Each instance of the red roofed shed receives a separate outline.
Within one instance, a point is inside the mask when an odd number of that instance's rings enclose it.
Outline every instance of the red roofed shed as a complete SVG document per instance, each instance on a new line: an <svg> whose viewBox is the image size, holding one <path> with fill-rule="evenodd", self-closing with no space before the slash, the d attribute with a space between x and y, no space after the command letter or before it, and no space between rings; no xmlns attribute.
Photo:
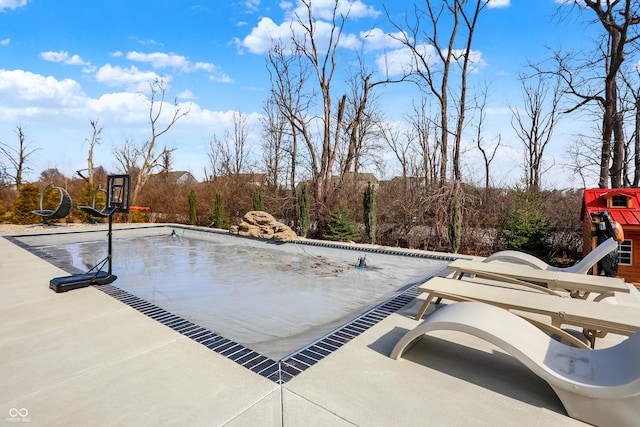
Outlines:
<svg viewBox="0 0 640 427"><path fill-rule="evenodd" d="M590 214L608 211L613 219L621 225L624 232L624 240L619 246L619 257L618 276L623 278L628 282L640 282L640 251L635 249L640 249L640 188L622 188L618 189L585 189L581 216L583 223L583 255L587 254L596 244L593 238L594 225Z"/></svg>

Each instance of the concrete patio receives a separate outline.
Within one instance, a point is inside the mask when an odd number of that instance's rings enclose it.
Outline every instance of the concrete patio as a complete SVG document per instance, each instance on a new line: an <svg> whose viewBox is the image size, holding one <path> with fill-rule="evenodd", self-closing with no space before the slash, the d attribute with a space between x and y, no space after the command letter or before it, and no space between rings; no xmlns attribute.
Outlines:
<svg viewBox="0 0 640 427"><path fill-rule="evenodd" d="M48 288L49 279L68 274L0 236L0 425L137 425L270 426L380 426L463 425L576 426L585 424L568 417L559 400L547 384L506 353L476 338L462 334L443 332L426 336L398 362L387 357L394 345L405 332L419 323L412 319L421 303L419 299L379 323L285 384L279 385L233 362L92 287L56 294Z"/></svg>

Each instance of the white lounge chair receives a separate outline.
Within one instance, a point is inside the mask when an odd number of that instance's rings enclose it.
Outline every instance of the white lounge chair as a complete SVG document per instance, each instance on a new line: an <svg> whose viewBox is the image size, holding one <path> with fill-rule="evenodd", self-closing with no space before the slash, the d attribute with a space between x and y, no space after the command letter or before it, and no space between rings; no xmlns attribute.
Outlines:
<svg viewBox="0 0 640 427"><path fill-rule="evenodd" d="M574 273L585 274L597 263L612 251L618 247L618 243L613 238L609 238L591 251L584 258L574 265L564 268L552 266L533 256L522 252L510 250L496 252L485 259L483 262L488 262L499 261L526 265L540 270L561 271Z"/></svg>
<svg viewBox="0 0 640 427"><path fill-rule="evenodd" d="M509 353L550 385L559 397L570 417L598 426L626 426L637 425L640 418L640 334L636 333L616 346L598 350L588 350L571 347L556 341L525 320L501 308L477 302L462 302L450 304L439 309L414 329L406 333L398 342L389 356L396 360L426 333L438 330L450 330L463 332L483 339Z"/></svg>
<svg viewBox="0 0 640 427"><path fill-rule="evenodd" d="M464 274L515 283L542 291L557 291L563 289L569 291L572 297L584 299L592 293L597 294L595 301L614 296L616 292L623 293L630 293L629 286L625 284L623 279L613 277L597 276L559 271L552 271L536 269L523 265L516 265L509 263L487 263L458 259L448 265L448 268L454 271L454 277L462 278ZM548 288L541 288L538 284L545 284Z"/></svg>
<svg viewBox="0 0 640 427"><path fill-rule="evenodd" d="M433 299L445 299L453 301L472 301L485 303L520 313L542 315L550 319L550 324L538 324L564 338L568 338L561 328L564 324L582 328L593 347L597 338L603 337L608 333L630 336L640 331L640 309L636 307L610 304L566 297L565 298L536 291L528 291L506 287L504 283L499 286L482 283L438 277L434 277L417 287L418 292L428 294L417 314L416 320L421 319Z"/></svg>

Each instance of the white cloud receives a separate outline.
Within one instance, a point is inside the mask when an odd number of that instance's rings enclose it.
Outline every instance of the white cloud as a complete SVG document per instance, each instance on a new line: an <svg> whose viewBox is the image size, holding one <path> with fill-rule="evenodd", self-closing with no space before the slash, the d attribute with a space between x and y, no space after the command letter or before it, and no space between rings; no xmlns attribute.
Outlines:
<svg viewBox="0 0 640 427"><path fill-rule="evenodd" d="M289 23L278 25L269 17L263 17L258 23L258 25L251 30L250 34L243 39L240 44L254 54L263 54L269 51L272 45L272 41L279 40L286 40L290 37L291 31Z"/></svg>
<svg viewBox="0 0 640 427"><path fill-rule="evenodd" d="M85 96L79 84L71 79L66 79L59 81L50 76L48 77L22 70L8 70L0 69L0 93L9 100L13 100L19 105L25 102L44 102L48 105L50 101L54 101L57 105L64 106L76 106L81 103Z"/></svg>
<svg viewBox="0 0 640 427"><path fill-rule="evenodd" d="M255 12L258 11L260 6L261 0L246 0L245 3L246 8L251 12Z"/></svg>
<svg viewBox="0 0 640 427"><path fill-rule="evenodd" d="M185 90L180 93L177 96L178 99L194 99L197 97L189 90Z"/></svg>
<svg viewBox="0 0 640 427"><path fill-rule="evenodd" d="M474 73L479 72L479 70L486 67L487 65L486 61L484 60L482 52L475 50L471 50L469 54L469 66L468 71ZM459 60L460 65L462 65L463 55L465 51L460 49L454 50L453 51L454 58Z"/></svg>
<svg viewBox="0 0 640 427"><path fill-rule="evenodd" d="M155 68L164 68L168 67L183 70L189 69L189 62L184 56L172 54L168 54L159 52L150 53L148 54L134 51L126 53L126 58L132 61L150 63Z"/></svg>
<svg viewBox="0 0 640 427"><path fill-rule="evenodd" d="M376 57L376 64L380 73L389 77L396 77L407 73L417 68L413 55L410 49L406 47L401 48L381 54ZM434 46L423 44L416 47L418 48L427 63L426 66L431 66L437 63L438 58ZM424 68L421 64L420 68Z"/></svg>
<svg viewBox="0 0 640 427"><path fill-rule="evenodd" d="M507 107L502 107L498 108L487 108L486 111L487 115L498 116L498 115L505 116L509 116L513 113L512 112L511 108Z"/></svg>
<svg viewBox="0 0 640 427"><path fill-rule="evenodd" d="M377 56L375 62L380 73L389 77L398 77L409 72L419 70L425 71L425 67L436 67L441 62L433 45L420 44L416 48L422 55L424 62L417 63L412 52L409 48L405 47L384 53ZM470 62L468 72L475 73L487 66L483 58L482 52L472 50L470 53ZM462 61L463 50L454 50L454 63L456 58Z"/></svg>
<svg viewBox="0 0 640 427"><path fill-rule="evenodd" d="M125 86L128 90L137 91L143 91L148 89L149 82L159 79L164 80L167 84L170 80L170 76L161 76L151 71L140 71L137 67L133 66L126 68L118 66L114 66L107 64L98 69L94 76L95 80L112 87L119 86Z"/></svg>
<svg viewBox="0 0 640 427"><path fill-rule="evenodd" d="M338 17L343 16L353 19L366 18L376 18L381 15L381 12L376 10L373 6L368 6L359 0L352 1L344 0L338 1L338 6L336 13ZM312 4L312 12L314 19L322 19L331 20L332 18L335 5L335 0L314 0ZM307 7L298 1L295 9L291 3L281 3L285 10L288 10L288 20L296 20L298 15L305 20L308 13Z"/></svg>
<svg viewBox="0 0 640 427"><path fill-rule="evenodd" d="M108 169L118 170L110 150L125 140L142 141L148 137L149 96L133 92L117 91L102 94L96 98L86 96L79 82L71 79L60 80L26 71L0 69L0 124L0 140L7 140L13 136L12 131L17 123L27 127L29 137L39 149L32 166L36 174L49 167L56 167L68 176L78 169L86 167L86 152L83 143L90 131L88 120L98 118L104 129L103 137L104 144L97 148L94 160ZM191 102L180 102L179 106L190 113L178 122L164 143L179 149L175 168L197 171L207 163L202 160L202 153L208 149L208 135L221 134L232 125L233 111L211 111ZM100 68L100 77L125 84L132 81L144 80L148 90L147 78L134 68L122 69L110 65ZM164 106L161 121L168 120L173 112L173 97ZM195 96L187 89L176 98L185 101ZM249 114L249 122L257 128L259 113Z"/></svg>
<svg viewBox="0 0 640 427"><path fill-rule="evenodd" d="M88 99L86 105L86 110L95 116L101 117L105 117L107 122L116 123L145 123L148 118L148 106L143 102L144 98L140 94L127 92L116 92L103 95L96 99Z"/></svg>
<svg viewBox="0 0 640 427"><path fill-rule="evenodd" d="M231 77L224 73L218 73L214 74L211 74L209 77L210 80L215 82L222 83L233 83L234 81Z"/></svg>
<svg viewBox="0 0 640 427"><path fill-rule="evenodd" d="M143 40L136 37L131 37L131 39L144 46L164 46L163 43L158 42L152 39Z"/></svg>
<svg viewBox="0 0 640 427"><path fill-rule="evenodd" d="M4 11L4 9L14 9L25 6L27 4L27 0L0 0L0 12Z"/></svg>
<svg viewBox="0 0 640 427"><path fill-rule="evenodd" d="M234 114L238 114L235 110L219 111L214 111L206 109L202 109L198 104L190 103L188 104L182 104L185 110L188 109L189 113L180 122L180 126L193 126L202 127L222 133L227 128L233 127L234 119ZM255 112L247 114L248 126L258 129L261 115Z"/></svg>
<svg viewBox="0 0 640 427"><path fill-rule="evenodd" d="M216 71L216 67L215 65L211 63L201 62L197 62L191 66L191 70L203 70L208 72L212 72Z"/></svg>
<svg viewBox="0 0 640 427"><path fill-rule="evenodd" d="M363 18L376 18L380 16L381 12L377 10L372 6L366 6L362 1L358 0L353 2L343 1L340 2L340 7L338 10L339 13L345 15L348 13L350 18L356 19Z"/></svg>
<svg viewBox="0 0 640 427"><path fill-rule="evenodd" d="M38 116L45 120L53 115L75 120L79 117L98 117L105 118L105 122L116 123L134 123L146 126L148 119L148 104L146 96L136 92L116 92L104 94L97 98L91 98L86 95L78 82L71 79L58 80L53 77L48 77L21 70L6 70L0 69L0 97L6 100L6 106L0 106L0 112L3 121L11 121L25 117L34 117ZM129 70L129 75L120 71L119 80L128 83L127 77L135 82L143 77L130 77L135 74ZM180 95L183 97L194 96L187 90ZM148 89L148 80L144 80L147 91ZM112 75L118 73L111 70ZM10 117L7 112L13 112ZM167 108L168 112L173 108Z"/></svg>
<svg viewBox="0 0 640 427"><path fill-rule="evenodd" d="M273 45L273 41L278 41L284 45L286 49L290 42L292 36L299 40L305 39L306 32L297 21L284 22L278 26L271 18L263 17L259 22L243 40L236 42L241 46L247 49L252 53L257 54L263 54L268 52ZM331 23L324 21L315 21L314 35L317 46L320 51L325 51L330 39L333 27ZM341 33L340 46L347 49L358 50L363 42L355 35L345 32Z"/></svg>
<svg viewBox="0 0 640 427"><path fill-rule="evenodd" d="M406 37L400 32L389 34L378 28L373 28L375 29L360 33L360 38L363 40L365 52L387 49L396 49L401 47L402 43L398 39L402 39Z"/></svg>
<svg viewBox="0 0 640 427"><path fill-rule="evenodd" d="M510 5L510 0L488 0L487 6L490 8L498 8L509 7Z"/></svg>
<svg viewBox="0 0 640 427"><path fill-rule="evenodd" d="M91 64L83 59L77 54L70 56L68 52L64 51L55 52L53 51L49 51L40 53L40 57L44 60L52 62L63 63L69 65L74 65L83 66Z"/></svg>
<svg viewBox="0 0 640 427"><path fill-rule="evenodd" d="M279 5L285 12L285 18L282 23L276 24L270 17L263 17L245 38L241 40L236 40L237 45L255 54L266 54L272 46L274 41L280 41L286 45L293 35L301 41L306 33L297 20L307 21L308 8L299 1L294 3L289 1L282 1ZM312 11L315 28L315 38L320 50L326 49L333 26L331 22L334 10L335 0L315 0L312 4ZM340 0L336 12L338 21L343 17L350 19L377 18L382 13L358 0L352 1ZM363 43L357 35L349 33L345 30L341 35L340 46L347 49L359 49Z"/></svg>
<svg viewBox="0 0 640 427"><path fill-rule="evenodd" d="M144 53L133 51L126 54L127 59L138 62L149 63L155 68L173 68L185 72L189 72L204 71L210 74L210 80L218 82L231 82L232 80L229 76L217 70L215 64L204 62L191 63L185 56L173 54L168 54L160 52L148 53Z"/></svg>
<svg viewBox="0 0 640 427"><path fill-rule="evenodd" d="M354 34L348 33L343 33L340 39L339 46L346 49L355 50L359 50L362 45L362 41ZM323 44L326 46L328 43L328 36Z"/></svg>
<svg viewBox="0 0 640 427"><path fill-rule="evenodd" d="M10 38L5 38L7 39L0 40L0 46L6 46L10 44L11 40Z"/></svg>

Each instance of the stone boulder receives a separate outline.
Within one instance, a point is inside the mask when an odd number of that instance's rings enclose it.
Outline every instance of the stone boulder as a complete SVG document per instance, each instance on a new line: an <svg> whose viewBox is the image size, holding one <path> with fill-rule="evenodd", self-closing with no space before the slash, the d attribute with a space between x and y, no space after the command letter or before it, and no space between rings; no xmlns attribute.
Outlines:
<svg viewBox="0 0 640 427"><path fill-rule="evenodd" d="M273 216L266 212L262 211L248 211L243 217L241 223L237 226L231 227L230 232L236 234L243 236L274 240L283 242L293 240L297 237L296 233L288 226L276 220Z"/></svg>

